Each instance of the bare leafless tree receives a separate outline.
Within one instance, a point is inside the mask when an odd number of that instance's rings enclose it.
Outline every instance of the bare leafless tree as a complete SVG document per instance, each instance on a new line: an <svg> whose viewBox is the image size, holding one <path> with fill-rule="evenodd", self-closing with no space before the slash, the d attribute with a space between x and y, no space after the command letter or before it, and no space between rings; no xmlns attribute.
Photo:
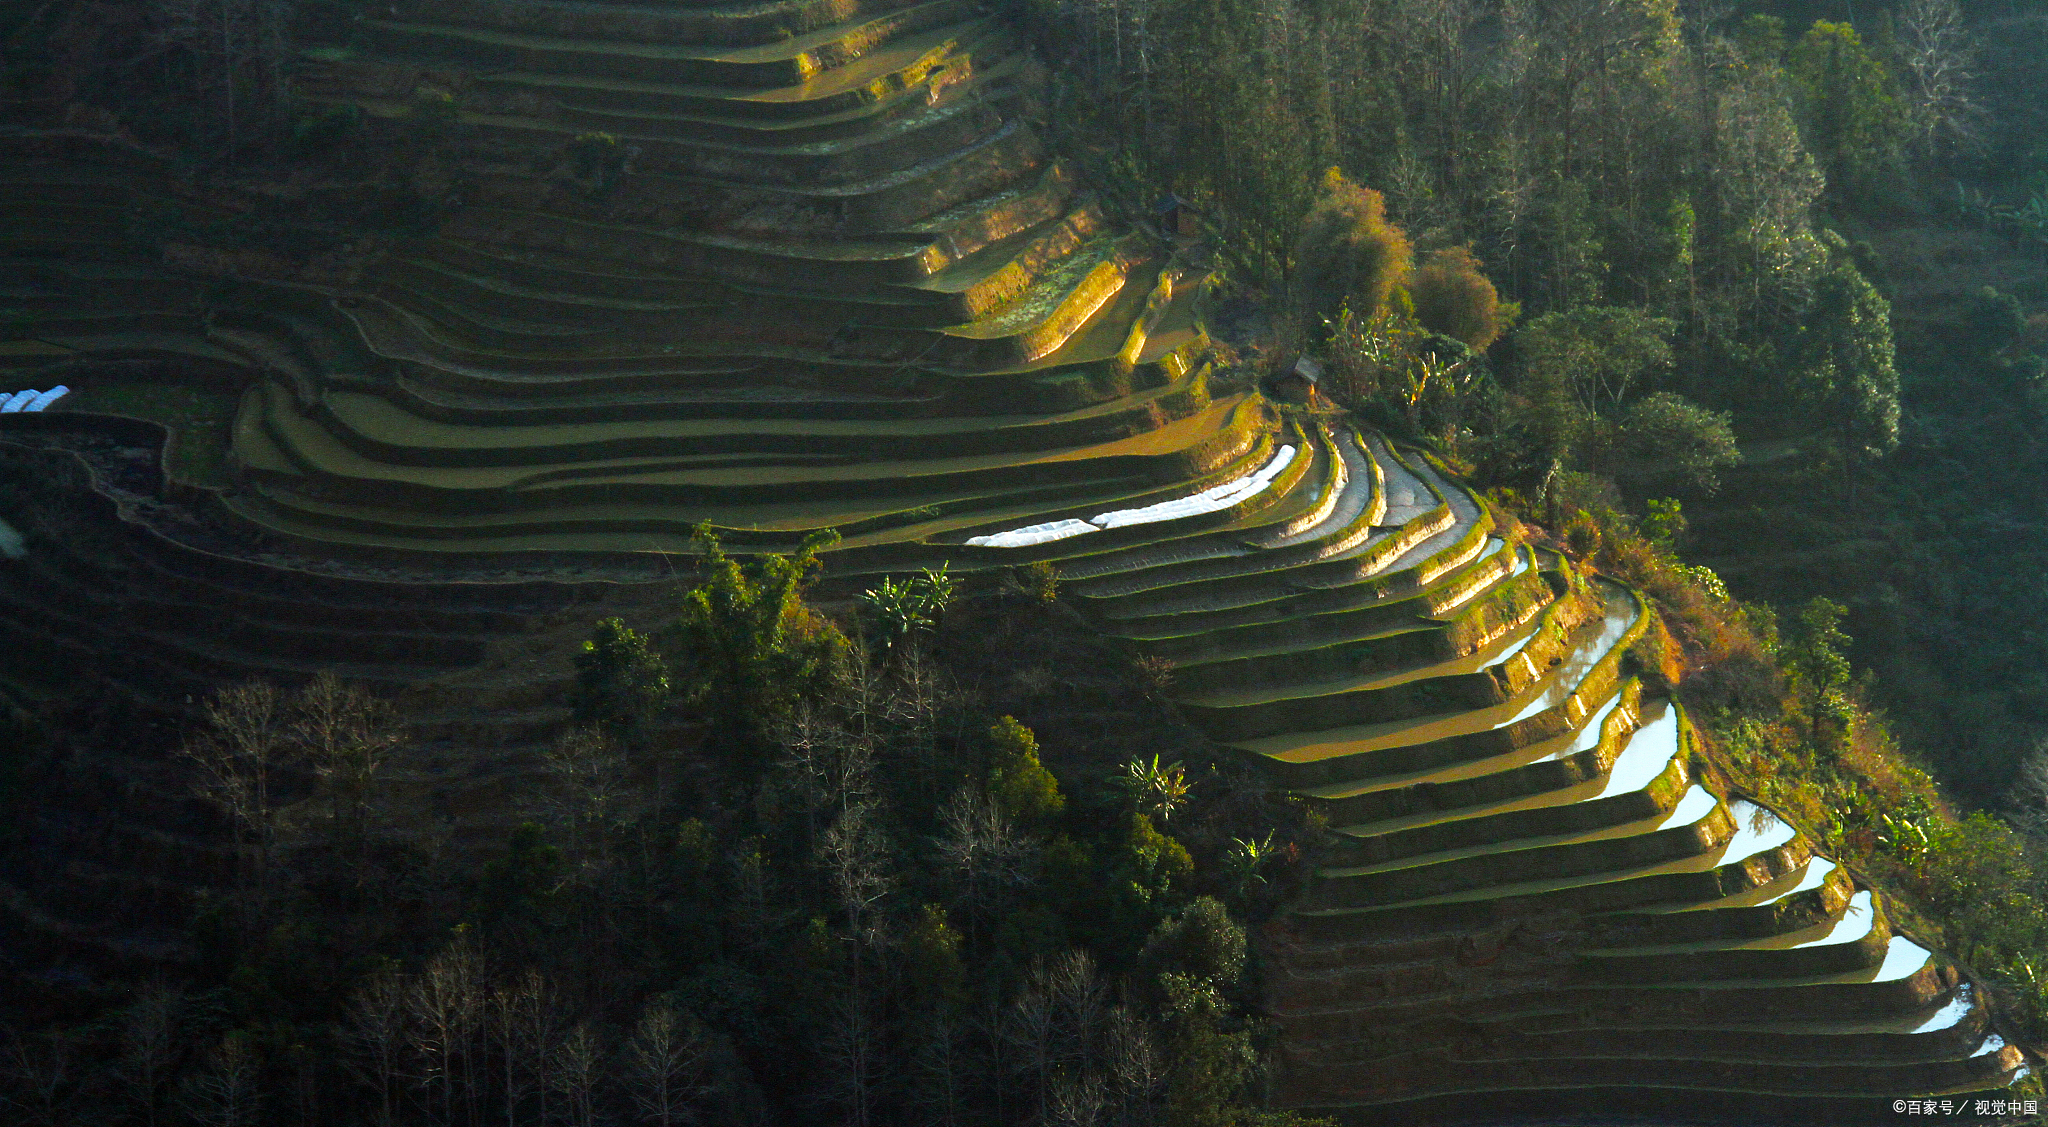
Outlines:
<svg viewBox="0 0 2048 1127"><path fill-rule="evenodd" d="M1147 1125L1152 1123L1155 1097L1165 1078L1164 1064L1151 1031L1140 1016L1127 1006L1117 1005L1109 1011L1106 1022L1106 1045L1109 1069L1110 1093L1117 1102L1124 1122Z"/></svg>
<svg viewBox="0 0 2048 1127"><path fill-rule="evenodd" d="M255 912L260 918L267 910L276 861L277 813L272 791L273 774L291 747L286 701L274 686L266 682L249 682L220 690L203 705L209 729L180 750L199 769L195 788L228 819L233 833L245 888L253 894Z"/></svg>
<svg viewBox="0 0 2048 1127"><path fill-rule="evenodd" d="M628 764L622 749L596 728L580 728L566 733L549 752L546 763L555 783L549 800L553 818L566 829L570 856L587 879L596 879L611 868L613 837L625 813L630 787Z"/></svg>
<svg viewBox="0 0 2048 1127"><path fill-rule="evenodd" d="M874 755L883 749L924 769L941 766L936 727L942 711L958 696L941 669L914 640L893 647L887 666L874 663L863 650L857 649L843 681L844 730Z"/></svg>
<svg viewBox="0 0 2048 1127"><path fill-rule="evenodd" d="M1086 1061L1094 1055L1108 1010L1105 993L1093 959L1087 951L1075 947L1048 964L1045 984L1055 1006L1062 1035L1074 1059Z"/></svg>
<svg viewBox="0 0 2048 1127"><path fill-rule="evenodd" d="M488 1031L500 1065L501 1096L506 1127L518 1127L522 1110L529 1101L536 1103L537 1122L548 1123L554 1057L564 1022L560 997L554 987L537 971L530 968L512 982L492 989L488 1009Z"/></svg>
<svg viewBox="0 0 2048 1127"><path fill-rule="evenodd" d="M828 1004L830 1019L820 1051L827 1070L823 1086L828 1097L844 1104L855 1127L867 1127L873 1120L881 1037L874 1002L858 981L835 994Z"/></svg>
<svg viewBox="0 0 2048 1127"><path fill-rule="evenodd" d="M1905 0L1898 12L1900 56L1906 72L1915 145L1924 156L1933 156L1944 141L1969 150L1981 145L1983 111L1974 98L1979 44L1966 21L1959 0Z"/></svg>
<svg viewBox="0 0 2048 1127"><path fill-rule="evenodd" d="M846 808L819 839L817 853L827 872L839 907L846 915L851 933L859 946L870 946L879 941L883 918L876 908L896 884L890 868L887 845L879 826L875 801L860 801Z"/></svg>
<svg viewBox="0 0 2048 1127"><path fill-rule="evenodd" d="M31 1036L20 1033L11 1034L0 1054L0 1105L12 1110L23 1124L52 1127L65 1121L79 1073L75 1039L69 1032L59 1031Z"/></svg>
<svg viewBox="0 0 2048 1127"><path fill-rule="evenodd" d="M396 712L389 703L339 679L330 671L323 671L293 696L291 731L294 741L315 770L329 799L331 821L336 839L348 841L359 859L366 847L376 778L389 753L400 743L403 732Z"/></svg>
<svg viewBox="0 0 2048 1127"><path fill-rule="evenodd" d="M1023 1073L1035 1091L1040 1122L1058 1122L1067 1113L1099 1115L1103 1101L1104 1027L1111 1013L1093 959L1082 949L1070 949L1053 959L1036 962L1005 1016L1001 1035L1010 1047L1013 1065Z"/></svg>
<svg viewBox="0 0 2048 1127"><path fill-rule="evenodd" d="M577 1023L555 1047L551 1072L554 1091L559 1096L562 1120L572 1127L593 1127L597 1121L598 1093L604 1079L605 1050L596 1033L588 1023Z"/></svg>
<svg viewBox="0 0 2048 1127"><path fill-rule="evenodd" d="M1105 1105L1104 1081L1092 1071L1060 1070L1054 1074L1048 1088L1048 1103L1042 1121L1050 1127L1095 1127L1100 1122Z"/></svg>
<svg viewBox="0 0 2048 1127"><path fill-rule="evenodd" d="M1060 1056L1058 1041L1060 1023L1056 1006L1044 983L1045 967L1042 962L1034 966L1031 979L1012 1001L1004 1013L999 1032L1010 1066L1034 1092L1035 1106L1040 1116L1045 1115L1049 1102L1049 1089L1054 1067Z"/></svg>
<svg viewBox="0 0 2048 1127"><path fill-rule="evenodd" d="M857 729L867 711L857 705L867 694L855 693L855 731L840 725L810 709L801 709L777 734L784 751L770 782L777 802L803 816L813 838L846 809L867 799L872 793L874 757L871 744Z"/></svg>
<svg viewBox="0 0 2048 1127"><path fill-rule="evenodd" d="M896 883L877 816L878 803L870 798L851 802L817 840L817 855L828 876L834 896L847 921L850 952L846 990L834 1001L834 1021L826 1055L834 1066L833 1077L852 1112L853 1121L860 1127L870 1123L879 1035L876 1026L870 952L883 942L885 917L878 907Z"/></svg>
<svg viewBox="0 0 2048 1127"><path fill-rule="evenodd" d="M254 130L271 124L283 102L293 5L287 0L152 0L151 9L159 49L184 56L194 95L202 104L218 107L227 156L231 162Z"/></svg>
<svg viewBox="0 0 2048 1127"><path fill-rule="evenodd" d="M147 1126L154 1127L158 1121L162 1091L181 1055L178 1027L179 1012L185 998L181 991L162 983L152 983L120 1013L118 1020L119 1052L113 1067L124 1097Z"/></svg>
<svg viewBox="0 0 2048 1127"><path fill-rule="evenodd" d="M1028 880L1036 843L1005 812L977 788L962 788L939 809L940 834L935 844L938 857L959 883L966 908L971 942L980 919L996 908L1003 896Z"/></svg>
<svg viewBox="0 0 2048 1127"><path fill-rule="evenodd" d="M973 1081L960 1041L960 1032L952 1016L943 1009L927 1015L916 1028L917 1043L910 1060L913 1079L910 1091L911 1104L919 1114L919 1121L932 1127L957 1127L965 1114L965 1097Z"/></svg>
<svg viewBox="0 0 2048 1127"><path fill-rule="evenodd" d="M295 1040L282 1053L281 1065L292 1103L292 1121L302 1127L312 1127L322 1121L320 1110L327 1088L325 1080L331 1074L330 1061L305 1040Z"/></svg>
<svg viewBox="0 0 2048 1127"><path fill-rule="evenodd" d="M474 1056L483 1013L484 998L481 962L466 932L442 949L410 983L405 998L408 1017L406 1025L410 1046L421 1067L418 1078L430 1094L429 1102L441 1122L453 1124L472 1100L474 1084Z"/></svg>
<svg viewBox="0 0 2048 1127"><path fill-rule="evenodd" d="M630 1097L641 1120L657 1127L673 1127L694 1120L696 1103L707 1090L704 1074L708 1050L701 1026L693 1016L679 1011L665 1002L656 1002L645 1011L628 1043L624 1057Z"/></svg>
<svg viewBox="0 0 2048 1127"><path fill-rule="evenodd" d="M919 648L909 648L901 657L898 664L892 714L912 744L907 749L915 761L927 765L935 761L938 751L935 740L939 718L947 705L958 701L960 695L945 676L942 667L927 657Z"/></svg>
<svg viewBox="0 0 2048 1127"><path fill-rule="evenodd" d="M183 1088L183 1101L193 1120L207 1127L249 1127L261 1120L261 1063L247 1034L236 1032L228 1034L208 1055L203 1067L187 1078Z"/></svg>
<svg viewBox="0 0 2048 1127"><path fill-rule="evenodd" d="M396 1120L402 1063L407 1046L408 983L396 970L386 969L374 973L358 986L347 1004L343 1035L352 1052L354 1069L377 1093L379 1127L390 1127Z"/></svg>

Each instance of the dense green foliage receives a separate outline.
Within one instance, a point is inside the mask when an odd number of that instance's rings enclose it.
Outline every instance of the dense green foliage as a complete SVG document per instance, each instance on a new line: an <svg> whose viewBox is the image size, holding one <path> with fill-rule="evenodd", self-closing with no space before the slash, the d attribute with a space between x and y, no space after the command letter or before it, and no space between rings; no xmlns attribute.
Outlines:
<svg viewBox="0 0 2048 1127"><path fill-rule="evenodd" d="M1346 307L1356 328L1401 305L1426 329L1484 348L1502 327L1495 318L1445 309L1444 266L1468 261L1537 320L1605 307L1663 326L1673 361L1576 397L1580 413L1621 414L1634 398L1665 392L1736 414L1759 433L1803 433L1818 412L1842 420L1829 436L1840 457L1862 458L1896 443L1898 391L1887 312L1848 245L1826 233L1831 217L1816 212L1834 180L1898 181L1907 161L1904 96L1893 70L1849 28L1827 24L1792 38L1778 24L1686 23L1670 0L1507 5L1460 1L1261 5L1220 0L1196 13L1166 2L1053 9L1048 45L1071 56L1057 103L1079 132L1113 136L1124 170L1200 200L1240 281L1289 304L1310 345ZM1442 376L1410 372L1390 398L1429 431L1452 441L1471 430L1472 455L1506 477L1541 478L1559 452L1555 424L1474 426L1469 411L1415 409ZM1489 359L1506 389L1513 420L1545 415L1566 390L1545 372L1574 363L1551 346L1572 342L1530 324L1532 331ZM1391 300L1417 257L1422 298ZM1313 183L1302 169L1341 167ZM1287 191L1266 188L1278 177L1296 178ZM1865 198L1839 183L1844 203Z"/></svg>
<svg viewBox="0 0 2048 1127"><path fill-rule="evenodd" d="M190 744L207 802L232 830L237 873L197 928L207 969L124 998L77 1000L72 1017L14 1045L0 1097L43 1122L510 1124L843 1122L981 1124L1069 1122L1079 1107L1096 1123L1282 1124L1296 1121L1251 1106L1261 1054L1246 933L1298 876L1309 822L1249 777L1219 768L1197 736L1152 702L1145 679L1057 607L1014 585L950 588L878 660L805 599L814 556L731 558L706 536L699 577L680 594L673 621L647 632L605 619L578 656L571 731L540 759L523 822L478 850L426 838L381 757L401 736L376 700L327 677L291 693L257 683L223 691ZM1040 655L1042 677L1003 688L1019 651ZM1113 732L1074 708L1107 707L1123 719ZM1018 715L1038 716L1062 746L1049 745Z"/></svg>
<svg viewBox="0 0 2048 1127"><path fill-rule="evenodd" d="M817 553L834 538L830 533L810 538L794 556L771 555L747 563L726 554L708 531L697 534L706 581L685 592L679 614L663 635L666 646L684 662L685 701L700 706L708 716L714 743L737 753L823 694L847 657L848 643L839 629L807 606L802 594L821 566Z"/></svg>
<svg viewBox="0 0 2048 1127"><path fill-rule="evenodd" d="M1458 340L1475 350L1483 350L1500 337L1516 310L1503 306L1495 286L1484 276L1483 268L1467 247L1453 246L1433 251L1406 282L1417 323L1430 330Z"/></svg>
<svg viewBox="0 0 2048 1127"><path fill-rule="evenodd" d="M1333 4L1209 1L1199 12L1163 2L1042 6L1062 122L1114 155L1101 174L1126 176L1132 199L1169 187L1200 205L1228 274L1248 301L1266 306L1280 331L1239 342L1251 365L1284 363L1300 345L1327 354L1331 392L1381 425L1424 438L1583 549L1698 612L1714 599L1686 575L1788 608L1822 596L1841 606L1847 658L1877 673L1853 693L1955 792L1958 808L2014 813L2018 778L2048 716L2048 592L2036 580L2048 557L2042 490L2048 285L2039 251L2048 190L2047 117L2034 80L2048 55L2048 9L2035 2L1975 6L1942 0L1694 5L1658 0L1576 0L1519 6L1472 0L1350 0ZM1486 347L1416 294L1421 269L1386 291L1324 283L1335 183L1385 244L1411 247L1418 263L1465 250L1521 323ZM1711 559L1720 575L1647 562L1647 541L1615 549L1588 510L1622 514L1674 493L1693 518L1686 551ZM1673 633L1709 644L1693 675L1725 685L1743 680L1717 665L1732 651L1678 616ZM1814 668L1790 666L1767 680L1811 712ZM1839 738L1844 720L1798 738Z"/></svg>
<svg viewBox="0 0 2048 1127"><path fill-rule="evenodd" d="M1350 309L1367 318L1383 315L1395 292L1407 279L1413 264L1413 249L1405 233L1387 222L1384 198L1379 192L1353 184L1333 167L1324 177L1322 194L1302 222L1302 232L1293 257L1298 298L1309 314L1325 319L1336 316L1340 309Z"/></svg>
<svg viewBox="0 0 2048 1127"><path fill-rule="evenodd" d="M885 650L894 651L899 643L914 641L915 637L933 628L956 593L958 585L943 565L937 571L927 569L921 574L900 579L887 577L878 587L867 590L860 597L866 627Z"/></svg>
<svg viewBox="0 0 2048 1127"><path fill-rule="evenodd" d="M601 621L576 658L577 680L571 703L573 719L578 725L603 731L608 739L623 745L638 743L646 726L669 700L670 686L665 664L646 639L616 617Z"/></svg>
<svg viewBox="0 0 2048 1127"><path fill-rule="evenodd" d="M1874 190L1876 179L1897 172L1906 122L1893 79L1885 63L1871 53L1851 24L1816 21L1785 56L1786 71L1796 90L1805 140L1839 191L1868 193ZM1782 33L1772 28L1751 41L1776 41Z"/></svg>

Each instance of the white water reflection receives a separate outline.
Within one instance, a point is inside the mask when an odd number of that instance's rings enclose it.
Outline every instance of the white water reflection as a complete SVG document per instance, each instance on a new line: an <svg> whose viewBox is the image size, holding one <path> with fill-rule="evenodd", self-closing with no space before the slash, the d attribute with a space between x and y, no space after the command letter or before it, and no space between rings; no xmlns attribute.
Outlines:
<svg viewBox="0 0 2048 1127"><path fill-rule="evenodd" d="M1498 726L1504 727L1556 706L1576 692L1585 675L1612 651L1638 615L1633 599L1618 594L1612 598L1599 635L1589 644L1582 645L1570 653L1561 669L1545 684L1544 688L1515 715Z"/></svg>
<svg viewBox="0 0 2048 1127"><path fill-rule="evenodd" d="M1934 1032L1951 1028L1958 1024L1973 1008L1972 988L1967 982L1957 988L1954 996L1948 1004L1925 1022L1910 1031L1916 1033Z"/></svg>
<svg viewBox="0 0 2048 1127"><path fill-rule="evenodd" d="M1361 515L1371 501L1374 491L1370 457L1359 444L1361 440L1353 433L1339 437L1331 446L1337 458L1338 499L1322 519L1294 534L1260 546L1269 549L1287 547L1311 541L1347 527Z"/></svg>
<svg viewBox="0 0 2048 1127"><path fill-rule="evenodd" d="M1767 899L1758 902L1757 907L1767 906L1801 893L1819 888L1835 868L1834 862L1815 854L1807 863L1804 869L1801 881L1794 887Z"/></svg>
<svg viewBox="0 0 2048 1127"><path fill-rule="evenodd" d="M1622 694L1617 690L1606 702L1590 715L1570 744L1543 757L1537 763L1564 759L1597 746L1600 740L1606 719L1622 703Z"/></svg>
<svg viewBox="0 0 2048 1127"><path fill-rule="evenodd" d="M1843 913L1825 935L1793 945L1792 949L1857 942L1869 934L1874 926L1876 918L1873 893L1867 890L1856 893Z"/></svg>
<svg viewBox="0 0 2048 1127"><path fill-rule="evenodd" d="M26 555L25 541L20 533L10 524L0 518L0 556L10 559L20 559Z"/></svg>
<svg viewBox="0 0 2048 1127"><path fill-rule="evenodd" d="M1776 848L1792 840L1796 832L1790 825L1756 804L1739 799L1730 804L1730 814L1736 828L1735 835L1728 841L1720 865L1733 864L1770 849Z"/></svg>
<svg viewBox="0 0 2048 1127"><path fill-rule="evenodd" d="M1708 816L1718 806L1718 800L1701 786L1694 784L1675 807L1669 816L1656 826L1656 831L1695 823Z"/></svg>
<svg viewBox="0 0 2048 1127"><path fill-rule="evenodd" d="M1138 508L1104 512L1085 521L1070 519L1033 525L997 534L971 537L965 543L970 546L1008 548L1040 545L1103 529L1167 521L1222 511L1264 491L1292 462L1297 452L1296 447L1286 444L1264 466L1251 475L1218 485L1195 495Z"/></svg>
<svg viewBox="0 0 2048 1127"><path fill-rule="evenodd" d="M1925 948L1902 936L1894 935L1890 940L1885 961L1872 981L1879 982L1893 981L1906 978L1924 968L1931 959L1931 953Z"/></svg>
<svg viewBox="0 0 2048 1127"><path fill-rule="evenodd" d="M1624 749L1611 766L1607 780L1596 799L1641 790L1663 773L1679 750L1677 712L1675 708L1667 707L1662 715L1633 733Z"/></svg>

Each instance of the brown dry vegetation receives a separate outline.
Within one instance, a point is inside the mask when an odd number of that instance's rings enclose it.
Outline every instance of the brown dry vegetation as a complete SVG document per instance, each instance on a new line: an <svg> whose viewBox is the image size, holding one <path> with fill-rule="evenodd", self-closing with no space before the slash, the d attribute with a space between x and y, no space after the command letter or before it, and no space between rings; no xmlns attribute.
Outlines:
<svg viewBox="0 0 2048 1127"><path fill-rule="evenodd" d="M1939 784L1900 742L1875 702L1869 679L1847 680L1846 637L1832 630L1841 608L1815 616L1810 603L1799 625L1782 631L1771 607L1732 600L1712 571L1686 565L1668 543L1652 542L1634 519L1604 503L1600 495L1557 490L1545 515L1550 530L1523 524L1522 532L1561 549L1584 565L1627 583L1647 595L1661 622L1633 652L1641 673L1671 681L1699 727L1709 774L1778 811L1835 859L1891 897L1899 924L1960 955L2000 993L2000 1004L2036 1036L2048 1027L2048 982L2036 976L2038 954L2048 943L2048 914L2037 905L2048 886L2048 863L2039 839L1989 814L1970 811L1947 797ZM1495 490L1492 499L1511 511L1529 504L1509 490ZM1824 684L1816 670L1837 669L1840 679Z"/></svg>
<svg viewBox="0 0 2048 1127"><path fill-rule="evenodd" d="M1459 340L1476 351L1483 351L1502 335L1505 326L1499 295L1480 262L1466 246L1439 249L1428 254L1407 283L1417 321L1434 331Z"/></svg>

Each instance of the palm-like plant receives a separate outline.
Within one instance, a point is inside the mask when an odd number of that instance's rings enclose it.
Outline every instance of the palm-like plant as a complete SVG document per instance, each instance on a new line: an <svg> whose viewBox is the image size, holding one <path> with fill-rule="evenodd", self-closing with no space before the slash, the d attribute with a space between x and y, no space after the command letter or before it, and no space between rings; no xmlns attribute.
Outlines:
<svg viewBox="0 0 2048 1127"><path fill-rule="evenodd" d="M1163 823L1185 802L1191 790L1182 765L1178 761L1162 765L1159 756L1155 754L1149 760L1134 758L1125 765L1123 774L1117 781L1127 792L1138 812L1154 815Z"/></svg>
<svg viewBox="0 0 2048 1127"><path fill-rule="evenodd" d="M893 650L898 643L932 629L956 594L957 584L943 565L935 571L927 567L920 574L899 579L886 577L879 586L864 592L858 597L874 635L886 650Z"/></svg>
<svg viewBox="0 0 2048 1127"><path fill-rule="evenodd" d="M1233 838L1231 848L1226 851L1224 859L1225 876L1232 894L1241 898L1267 883L1262 871L1275 854L1273 846L1274 833L1270 830L1265 837L1257 840Z"/></svg>

